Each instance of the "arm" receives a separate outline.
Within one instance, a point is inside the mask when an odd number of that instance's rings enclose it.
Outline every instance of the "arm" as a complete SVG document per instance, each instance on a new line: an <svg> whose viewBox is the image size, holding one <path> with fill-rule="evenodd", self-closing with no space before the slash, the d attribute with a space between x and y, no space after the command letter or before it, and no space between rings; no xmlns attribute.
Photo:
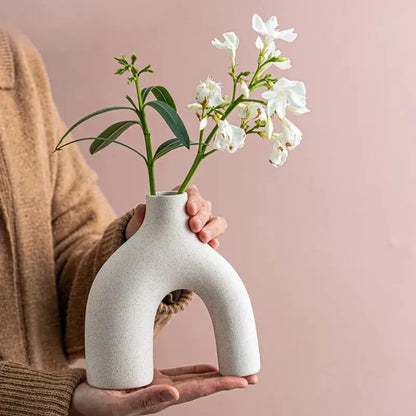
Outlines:
<svg viewBox="0 0 416 416"><path fill-rule="evenodd" d="M85 380L85 370L81 369L69 369L63 372L49 372L37 370L28 366L7 361L0 361L0 414L14 416L22 415L33 416L42 416L46 415L55 416L68 416L74 389Z"/></svg>

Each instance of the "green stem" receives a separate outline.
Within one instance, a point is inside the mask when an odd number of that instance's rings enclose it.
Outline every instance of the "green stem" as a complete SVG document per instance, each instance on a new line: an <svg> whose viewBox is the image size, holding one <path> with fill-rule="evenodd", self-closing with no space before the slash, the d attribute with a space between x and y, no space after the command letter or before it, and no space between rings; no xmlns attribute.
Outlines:
<svg viewBox="0 0 416 416"><path fill-rule="evenodd" d="M267 102L263 100L255 99L244 99L240 101L243 102L252 102L259 103L265 105L267 105Z"/></svg>
<svg viewBox="0 0 416 416"><path fill-rule="evenodd" d="M191 179L195 173L199 165L204 158L216 151L216 149L214 149L205 154L203 154L215 133L218 129L218 124L211 130L211 131L204 143L203 142L204 149L201 153L199 150L190 169L179 189L177 193L183 193L188 185ZM242 94L233 102L230 105L224 113L220 120L224 120L231 112L241 101L243 98Z"/></svg>
<svg viewBox="0 0 416 416"><path fill-rule="evenodd" d="M153 158L151 140L151 136L148 127L145 113L144 108L139 81L139 77L138 74L135 78L135 82L138 102L139 106L140 114L141 125L143 132L145 140L147 157L147 163L150 191L150 195L156 195L155 179L154 170L154 162Z"/></svg>
<svg viewBox="0 0 416 416"><path fill-rule="evenodd" d="M202 129L201 131L200 129L199 140L198 149L198 153L201 153L202 149L202 144L204 132L204 129ZM204 117L205 109L203 109L201 115L201 121Z"/></svg>
<svg viewBox="0 0 416 416"><path fill-rule="evenodd" d="M214 153L218 150L216 149L214 149L204 154L203 158L205 159L205 158Z"/></svg>
<svg viewBox="0 0 416 416"><path fill-rule="evenodd" d="M235 76L235 74L233 74L233 88L232 99L232 103L235 99L236 93L237 84Z"/></svg>
<svg viewBox="0 0 416 416"><path fill-rule="evenodd" d="M184 192L202 160L203 160L204 156L204 155L198 152L198 153L188 173L180 187L177 193L180 194Z"/></svg>
<svg viewBox="0 0 416 416"><path fill-rule="evenodd" d="M225 120L234 108L242 101L244 97L241 95L233 102L232 102L225 112L221 118L221 120ZM216 124L216 125L210 133L205 141L205 145L207 146L210 142L212 138L218 129L218 124Z"/></svg>

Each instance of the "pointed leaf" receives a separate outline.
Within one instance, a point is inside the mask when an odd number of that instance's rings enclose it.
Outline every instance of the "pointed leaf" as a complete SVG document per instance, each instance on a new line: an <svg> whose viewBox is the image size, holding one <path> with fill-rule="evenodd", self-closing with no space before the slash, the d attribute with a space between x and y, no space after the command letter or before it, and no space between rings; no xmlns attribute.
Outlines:
<svg viewBox="0 0 416 416"><path fill-rule="evenodd" d="M177 148L184 146L177 138L173 138L173 139L168 140L161 144L157 149L154 155L154 161L171 151Z"/></svg>
<svg viewBox="0 0 416 416"><path fill-rule="evenodd" d="M140 124L136 121L122 121L113 124L107 128L102 132L98 135L97 139L92 142L89 149L91 155L96 153L104 148L110 144L116 139L125 131L134 124ZM98 140L103 138L108 140Z"/></svg>
<svg viewBox="0 0 416 416"><path fill-rule="evenodd" d="M162 101L152 101L146 104L146 105L150 106L156 110L162 117L168 125L176 137L183 145L189 149L190 145L190 140L185 126L183 122L176 111L168 104Z"/></svg>
<svg viewBox="0 0 416 416"><path fill-rule="evenodd" d="M172 150L182 147L184 147L184 145L175 138L168 140L161 144L156 151L154 155L154 160L156 160L161 157L163 156ZM191 142L189 146L197 146L200 144L195 142Z"/></svg>
<svg viewBox="0 0 416 416"><path fill-rule="evenodd" d="M158 101L162 101L166 103L172 107L176 112L177 109L175 103L172 97L166 88L162 86L156 86L152 88L152 93Z"/></svg>
<svg viewBox="0 0 416 416"><path fill-rule="evenodd" d="M152 87L147 87L142 89L141 91L142 99L142 100L144 104L148 95L151 91L153 87L151 86Z"/></svg>
<svg viewBox="0 0 416 416"><path fill-rule="evenodd" d="M177 109L174 101L173 98L166 88L162 86L153 86L145 88L142 92L143 101L144 103L149 93L151 92L158 101L161 101L166 103L169 105L176 111Z"/></svg>
<svg viewBox="0 0 416 416"><path fill-rule="evenodd" d="M126 95L126 99L130 102L136 111L137 114L139 115L140 112L135 103L133 99L128 95Z"/></svg>
<svg viewBox="0 0 416 416"><path fill-rule="evenodd" d="M62 137L59 141L56 147L60 147L59 146L72 130L73 130L78 126L89 119L93 117L109 111L120 110L124 109L128 110L135 111L133 108L124 106L118 106L116 107L108 107L94 112L84 117L70 127L67 131Z"/></svg>

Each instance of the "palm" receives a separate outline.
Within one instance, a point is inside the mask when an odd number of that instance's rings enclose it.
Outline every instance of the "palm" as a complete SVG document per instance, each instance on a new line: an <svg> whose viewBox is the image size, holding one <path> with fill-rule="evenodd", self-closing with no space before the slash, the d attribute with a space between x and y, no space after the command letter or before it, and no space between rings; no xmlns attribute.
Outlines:
<svg viewBox="0 0 416 416"><path fill-rule="evenodd" d="M253 375L245 377L227 376L221 376L215 367L208 365L196 365L187 367L182 367L163 370L154 370L154 378L151 384L145 387L125 390L104 390L96 389L90 386L85 387L89 391L85 391L91 404L91 398L101 409L99 415L113 414L127 416L135 416L156 413L172 405L186 402L221 391L247 387L247 385L257 383L257 376ZM170 400L164 402L160 400L160 392L169 392L172 396Z"/></svg>
<svg viewBox="0 0 416 416"><path fill-rule="evenodd" d="M183 367L161 370L154 370L154 378L151 384L143 389L147 389L152 386L173 386L179 393L179 399L173 403L176 404L187 402L203 396L206 396L220 391L246 387L249 384L254 384L258 381L256 375L249 376L245 378L232 376L221 376L217 369L213 366L209 365L194 365L196 366ZM155 407L156 413L169 405L163 403ZM123 392L127 394L141 389L132 389Z"/></svg>

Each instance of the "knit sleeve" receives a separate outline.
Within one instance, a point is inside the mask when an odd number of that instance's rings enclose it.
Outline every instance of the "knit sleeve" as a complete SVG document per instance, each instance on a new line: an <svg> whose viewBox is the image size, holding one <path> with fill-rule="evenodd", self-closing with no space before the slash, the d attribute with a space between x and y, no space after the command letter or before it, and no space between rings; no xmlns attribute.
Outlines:
<svg viewBox="0 0 416 416"><path fill-rule="evenodd" d="M73 393L77 385L85 380L85 370L81 369L69 369L63 372L47 372L34 369L24 365L11 362L0 362L0 415L9 416L18 416L22 415L31 416L42 416L46 415L55 416L66 416L68 415Z"/></svg>
<svg viewBox="0 0 416 416"><path fill-rule="evenodd" d="M77 358L84 354L84 324L86 305L89 291L95 276L104 263L125 240L124 232L127 224L134 213L133 208L117 219L97 184L97 175L90 169L76 146L72 145L56 153L56 171L52 209L56 272L61 311L64 317L66 350L70 358ZM192 298L192 292L185 290L169 293L160 304L155 317L154 336L158 335L162 327L168 323L175 313L185 308ZM65 127L59 118L57 122L60 127L57 139L64 133Z"/></svg>

